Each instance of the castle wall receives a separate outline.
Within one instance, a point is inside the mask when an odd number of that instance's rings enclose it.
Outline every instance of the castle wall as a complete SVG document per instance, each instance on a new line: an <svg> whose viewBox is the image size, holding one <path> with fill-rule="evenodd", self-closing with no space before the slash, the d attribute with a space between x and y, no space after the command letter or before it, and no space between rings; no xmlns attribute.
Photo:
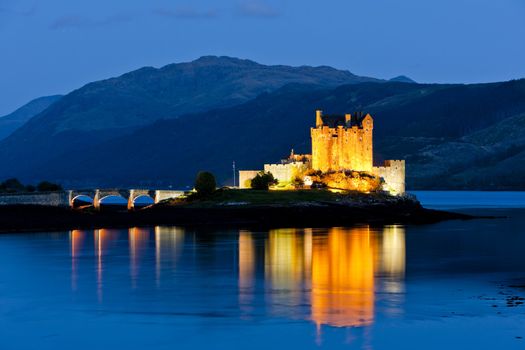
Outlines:
<svg viewBox="0 0 525 350"><path fill-rule="evenodd" d="M259 170L243 170L239 171L239 188L242 189L251 188L251 180L261 171Z"/></svg>
<svg viewBox="0 0 525 350"><path fill-rule="evenodd" d="M332 170L334 171L345 170L365 171L370 172L373 166L373 119L368 115L363 121L363 127L353 126L352 128L340 126L336 128L331 128L327 126L320 126L315 128L311 128L312 148L312 169L326 172Z"/></svg>
<svg viewBox="0 0 525 350"><path fill-rule="evenodd" d="M383 186L383 190L397 195L405 193L405 160L386 160L383 166L373 167L372 172L375 175L380 177L384 179L385 183Z"/></svg>
<svg viewBox="0 0 525 350"><path fill-rule="evenodd" d="M264 172L270 172L279 183L286 182L291 182L294 178L302 173L307 170L307 164L300 162L293 162L295 163L279 164L264 164Z"/></svg>

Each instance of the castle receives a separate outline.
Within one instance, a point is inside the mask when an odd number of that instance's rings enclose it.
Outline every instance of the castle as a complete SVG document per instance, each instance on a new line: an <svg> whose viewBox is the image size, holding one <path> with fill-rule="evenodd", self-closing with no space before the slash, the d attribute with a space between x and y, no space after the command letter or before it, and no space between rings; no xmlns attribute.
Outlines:
<svg viewBox="0 0 525 350"><path fill-rule="evenodd" d="M311 130L312 151L311 155L300 155L294 154L293 150L288 158L281 160L281 164L264 164L264 171L269 172L281 183L290 183L295 179L302 176L308 185L308 176L304 176L309 170L326 174L342 174L350 172L360 172L381 179L382 189L392 194L403 194L405 190L405 160L386 160L382 166L374 166L373 155L373 129L374 121L370 114L359 113L340 115L324 115L319 109L316 113L316 125ZM260 171L239 171L240 188L249 188L250 181Z"/></svg>

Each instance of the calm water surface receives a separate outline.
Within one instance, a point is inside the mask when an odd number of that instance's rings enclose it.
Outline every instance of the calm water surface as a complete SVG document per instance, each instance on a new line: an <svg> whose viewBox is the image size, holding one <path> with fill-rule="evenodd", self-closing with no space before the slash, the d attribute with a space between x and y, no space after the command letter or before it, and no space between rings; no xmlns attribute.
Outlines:
<svg viewBox="0 0 525 350"><path fill-rule="evenodd" d="M501 194L479 193L439 193L419 192L420 199L431 206L459 208L463 211L508 216L497 220L454 221L422 226L362 226L322 229L283 228L268 231L187 229L176 227L133 228L128 230L75 230L67 232L0 235L0 349L100 349L113 348L132 349L287 348L404 349L525 348L525 309L519 298L525 294L525 254L525 194L507 193L509 199L506 203ZM497 199L501 200L496 206L483 205Z"/></svg>

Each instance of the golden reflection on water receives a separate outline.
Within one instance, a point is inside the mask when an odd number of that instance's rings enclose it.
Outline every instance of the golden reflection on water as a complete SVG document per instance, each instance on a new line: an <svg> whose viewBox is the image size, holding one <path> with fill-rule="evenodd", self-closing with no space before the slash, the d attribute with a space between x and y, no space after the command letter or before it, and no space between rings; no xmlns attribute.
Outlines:
<svg viewBox="0 0 525 350"><path fill-rule="evenodd" d="M184 228L174 227L157 226L155 229L155 256L156 280L157 286L160 286L161 278L162 265L169 263L171 268L174 267L182 251L184 242Z"/></svg>
<svg viewBox="0 0 525 350"><path fill-rule="evenodd" d="M133 288L137 288L137 280L139 272L141 259L146 248L149 240L150 234L150 228L143 228L135 227L129 229L128 233L129 239L130 261L130 274Z"/></svg>
<svg viewBox="0 0 525 350"><path fill-rule="evenodd" d="M108 251L111 244L118 239L118 230L102 229L98 229L94 231L94 235L95 253L97 260L96 259L97 267L96 265L97 276L97 293L99 302L101 302L103 298L103 276L104 268L103 257Z"/></svg>
<svg viewBox="0 0 525 350"><path fill-rule="evenodd" d="M258 263L264 261L264 282L271 311L280 315L311 320L320 330L323 325L339 327L366 327L372 325L377 307L386 308L386 314L400 312L404 289L405 259L405 231L403 226L389 226L379 229L364 226L352 228L334 228L326 230L298 229L282 229L270 230L264 240L258 261L257 241L250 231L240 230L238 238L238 301L244 317L253 311ZM171 273L182 253L185 240L184 229L173 227L154 227L156 283L160 285L162 271L166 268ZM143 260L152 233L150 228L130 228L128 232L129 245L130 275L132 286L136 287L141 265L147 266ZM104 257L118 237L119 230L98 229L94 231L94 247L96 266L97 294L100 302L103 295ZM77 288L78 258L85 246L85 242L91 231L72 230L69 235L72 263L71 278L73 291Z"/></svg>
<svg viewBox="0 0 525 350"><path fill-rule="evenodd" d="M356 228L351 230L336 228L331 230L328 234L315 237L313 244L311 301L311 318L318 325L325 324L335 326L364 326L372 323L374 315L374 255L377 244L375 238L370 232L369 228Z"/></svg>
<svg viewBox="0 0 525 350"><path fill-rule="evenodd" d="M239 304L242 312L246 314L252 310L251 305L253 301L253 294L255 285L256 259L255 245L252 234L248 231L241 230L239 233L238 245L239 275L238 283L239 289Z"/></svg>
<svg viewBox="0 0 525 350"><path fill-rule="evenodd" d="M78 259L82 252L82 251L86 237L86 231L80 230L71 230L69 234L70 242L71 264L72 262L71 269L71 287L74 292L77 288L78 270Z"/></svg>
<svg viewBox="0 0 525 350"><path fill-rule="evenodd" d="M353 228L337 228L316 232L310 229L279 229L270 231L265 244L265 283L270 289L269 297L271 301L273 311L295 317L306 317L312 320L319 328L323 325L339 327L359 327L368 326L373 323L376 304L376 292L399 293L403 291L403 280L405 269L405 235L403 226L387 226L377 231L365 226ZM253 239L248 231L241 231L239 235L239 294L245 305L247 301L245 285L253 279L256 260ZM310 312L307 317L301 307L309 304ZM376 282L379 275L382 279L381 286Z"/></svg>

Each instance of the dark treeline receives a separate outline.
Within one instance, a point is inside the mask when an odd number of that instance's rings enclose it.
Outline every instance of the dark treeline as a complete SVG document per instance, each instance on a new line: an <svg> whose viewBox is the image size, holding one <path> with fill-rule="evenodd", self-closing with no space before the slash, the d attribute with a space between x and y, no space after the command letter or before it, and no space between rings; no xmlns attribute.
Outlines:
<svg viewBox="0 0 525 350"><path fill-rule="evenodd" d="M22 184L19 180L15 178L11 178L4 181L0 183L0 193L10 193L33 192L45 192L60 191L63 189L60 185L46 181L42 181L36 185L26 185Z"/></svg>

